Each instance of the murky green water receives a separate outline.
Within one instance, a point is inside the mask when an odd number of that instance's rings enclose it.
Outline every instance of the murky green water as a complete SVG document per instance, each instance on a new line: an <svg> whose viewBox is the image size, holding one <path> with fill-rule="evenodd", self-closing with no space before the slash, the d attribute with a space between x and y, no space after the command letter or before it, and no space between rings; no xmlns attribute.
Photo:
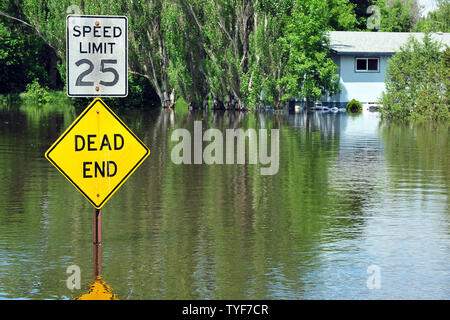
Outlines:
<svg viewBox="0 0 450 320"><path fill-rule="evenodd" d="M105 206L103 212L103 279L121 299L357 299L450 298L449 133L448 125L380 125L377 115L313 114L307 119L306 114L173 114L157 110L152 112L117 111L120 117L151 149L151 155ZM44 153L77 116L70 108L64 112L29 109L3 108L0 112L0 299L71 299L85 293L93 279L92 206L44 157ZM260 165L174 165L170 155L175 143L170 138L175 128L186 128L192 132L194 120L203 120L203 128L280 128L280 166L276 176L260 175ZM78 264L81 271L81 290L66 288L67 267ZM369 289L367 268L373 264L379 267L380 289Z"/></svg>

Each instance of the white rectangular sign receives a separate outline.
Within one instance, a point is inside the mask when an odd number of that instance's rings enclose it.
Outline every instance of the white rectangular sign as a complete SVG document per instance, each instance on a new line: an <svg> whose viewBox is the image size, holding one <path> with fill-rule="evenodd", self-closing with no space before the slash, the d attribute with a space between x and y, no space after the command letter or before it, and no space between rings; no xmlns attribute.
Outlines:
<svg viewBox="0 0 450 320"><path fill-rule="evenodd" d="M119 16L69 15L66 22L67 30L66 40L67 60L67 95L71 97L126 97L128 92L128 21L126 16Z"/></svg>

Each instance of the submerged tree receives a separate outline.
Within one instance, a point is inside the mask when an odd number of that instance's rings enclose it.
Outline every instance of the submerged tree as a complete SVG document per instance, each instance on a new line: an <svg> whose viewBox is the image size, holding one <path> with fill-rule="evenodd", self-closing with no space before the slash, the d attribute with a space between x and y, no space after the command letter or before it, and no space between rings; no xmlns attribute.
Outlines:
<svg viewBox="0 0 450 320"><path fill-rule="evenodd" d="M171 98L172 89L169 84L169 78L168 71L170 63L169 53L167 49L166 40L166 30L164 17L169 9L167 1L160 0L150 1L139 0L127 3L127 14L130 27L129 34L129 62L131 71L144 76L150 80L155 89L163 106L170 106L175 103L174 98Z"/></svg>
<svg viewBox="0 0 450 320"><path fill-rule="evenodd" d="M423 39L423 43L412 36L403 48L390 59L387 70L386 83L386 90L382 97L383 115L388 118L401 120L419 118L438 120L445 120L449 118L449 108L450 102L449 98L450 76L448 61L449 51L448 47L443 55L441 51L442 47L440 43L432 41L430 35L426 34Z"/></svg>
<svg viewBox="0 0 450 320"><path fill-rule="evenodd" d="M280 81L284 75L285 69L285 64L289 56L289 50L283 50L283 39L285 27L291 18L291 12L294 6L294 0L274 1L267 0L259 2L255 10L254 23L254 30L250 37L250 41L249 72L244 79L244 84L247 88L247 103L253 105L257 103L268 103L278 108L283 100L284 88Z"/></svg>
<svg viewBox="0 0 450 320"><path fill-rule="evenodd" d="M326 93L331 94L336 93L339 89L338 77L336 73L338 68L328 55L329 51L328 46L328 39L325 34L327 26L326 12L326 8L321 1L312 0L303 2L298 1L296 6L293 11L291 20L286 26L284 33L283 44L284 50L289 51L289 56L286 62L286 67L285 75L281 78L280 82L285 88L284 98L296 97L305 99L307 108L313 102Z"/></svg>
<svg viewBox="0 0 450 320"><path fill-rule="evenodd" d="M255 12L254 31L251 35L250 48L250 69L245 84L248 84L248 102L252 104L262 100L271 104L276 108L286 101L294 97L301 98L312 101L318 98L326 92L333 93L339 89L336 72L338 68L329 57L328 42L326 32L330 27L338 30L355 27L356 19L352 11L344 10L338 14L336 8L342 8L343 4L349 4L347 0L330 1L324 2L312 0L301 1L289 0L279 1L262 1ZM352 5L347 7L353 9Z"/></svg>
<svg viewBox="0 0 450 320"><path fill-rule="evenodd" d="M180 0L104 0L97 2L78 0L11 0L16 6L13 15L19 17L52 47L61 60L60 71L64 80L65 64L65 21L67 13L127 15L129 23L129 72L146 77L151 83L164 106L173 106L177 98L181 97L193 108L206 106L211 99L215 108L251 108L262 98L276 108L291 97L299 97L312 101L327 91L331 93L337 90L336 67L328 56L327 42L325 31L329 29L340 30L354 29L357 22L350 0L329 0L325 2L317 0L200 0L196 1Z"/></svg>
<svg viewBox="0 0 450 320"><path fill-rule="evenodd" d="M208 96L209 92L208 79L205 68L206 53L203 47L202 35L199 29L194 27L196 23L195 19L189 12L190 8L185 7L189 5L180 0L177 4L172 6L168 9L164 19L167 49L170 57L170 61L168 70L169 82L174 91L186 101L190 108L206 107L208 103ZM201 6L201 0L196 4Z"/></svg>
<svg viewBox="0 0 450 320"><path fill-rule="evenodd" d="M203 46L203 51L207 59L203 60L203 70L215 107L244 108L246 104L247 88L241 85L250 68L249 63L250 49L249 40L253 27L253 22L256 2L248 0L241 1L207 0L192 3L186 0L181 0L186 15L191 17Z"/></svg>

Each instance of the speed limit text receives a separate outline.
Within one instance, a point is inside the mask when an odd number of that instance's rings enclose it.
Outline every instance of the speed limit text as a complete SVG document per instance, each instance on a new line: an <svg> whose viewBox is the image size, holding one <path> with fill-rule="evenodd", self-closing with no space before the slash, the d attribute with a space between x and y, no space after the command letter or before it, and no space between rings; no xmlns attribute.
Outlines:
<svg viewBox="0 0 450 320"><path fill-rule="evenodd" d="M114 46L117 44L114 42L114 38L118 38L122 36L122 28L119 26L104 26L74 25L72 29L72 36L76 38L80 38L79 47L79 52L82 54L114 54ZM90 42L82 41L81 42L81 38L95 38L104 38L106 39L111 38L111 41Z"/></svg>

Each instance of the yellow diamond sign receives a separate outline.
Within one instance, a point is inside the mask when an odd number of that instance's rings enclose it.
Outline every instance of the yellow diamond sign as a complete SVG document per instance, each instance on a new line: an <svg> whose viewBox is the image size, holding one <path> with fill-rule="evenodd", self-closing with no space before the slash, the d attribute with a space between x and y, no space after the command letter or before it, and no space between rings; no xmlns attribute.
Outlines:
<svg viewBox="0 0 450 320"><path fill-rule="evenodd" d="M101 99L96 98L79 116L73 123L46 152L45 156L91 203L95 208L100 209L130 176L151 152L143 143L114 113Z"/></svg>

